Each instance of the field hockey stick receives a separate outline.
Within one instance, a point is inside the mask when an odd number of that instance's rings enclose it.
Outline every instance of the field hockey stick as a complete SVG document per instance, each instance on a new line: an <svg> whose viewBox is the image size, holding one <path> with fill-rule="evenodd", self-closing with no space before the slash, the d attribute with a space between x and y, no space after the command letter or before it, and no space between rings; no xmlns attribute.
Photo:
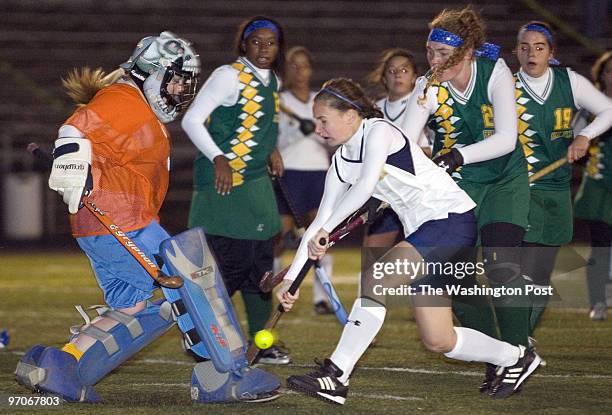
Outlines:
<svg viewBox="0 0 612 415"><path fill-rule="evenodd" d="M538 180L544 176L554 171L563 166L568 162L567 157L563 157L543 168L535 173L529 177L529 183L532 183Z"/></svg>
<svg viewBox="0 0 612 415"><path fill-rule="evenodd" d="M144 251L130 238L127 235L118 225L116 225L106 212L97 207L95 203L90 197L84 196L81 201L83 204L96 218L130 254L145 270L151 278L161 286L167 288L180 288L183 284L183 279L179 276L167 276L158 266L155 262L148 258ZM53 164L53 156L46 152L40 149L36 143L31 143L27 146L27 150L45 164L47 168L51 169Z"/></svg>
<svg viewBox="0 0 612 415"><path fill-rule="evenodd" d="M323 266L322 267L318 260L315 264L315 275L321 284L329 300L332 310L340 324L344 326L348 320L348 315L332 283Z"/></svg>
<svg viewBox="0 0 612 415"><path fill-rule="evenodd" d="M315 278L318 279L327 295L333 311L341 325L345 325L347 320L347 314L341 302L329 277L322 266L319 260L314 263L315 269ZM305 226L295 207L281 177L273 176L273 177L279 188L280 192L286 203L298 229L298 235L303 236L305 230Z"/></svg>
<svg viewBox="0 0 612 415"><path fill-rule="evenodd" d="M359 214L359 216L349 219L346 224L333 232L329 237L328 244L328 249L345 237L354 230L370 220L368 211ZM264 292L270 292L277 285L281 282L288 271L289 267L288 266L277 274L275 276L272 271L267 271L262 278L259 285L260 289ZM379 215L383 210L389 206L386 202L382 202L376 211Z"/></svg>
<svg viewBox="0 0 612 415"><path fill-rule="evenodd" d="M315 262L316 261L309 258L304 264L295 280L292 283L288 290L291 295L295 294L308 272ZM281 303L280 303L271 318L264 324L264 330L272 330L276 325L281 317L286 311ZM252 365L260 350L260 349L253 341L247 351L246 357L249 364ZM326 245L326 241L324 237L319 240L319 245Z"/></svg>
<svg viewBox="0 0 612 415"><path fill-rule="evenodd" d="M308 136L315 131L315 124L312 120L303 118L300 117L291 110L282 104L280 104L280 110L292 118L299 122L299 128L303 135Z"/></svg>

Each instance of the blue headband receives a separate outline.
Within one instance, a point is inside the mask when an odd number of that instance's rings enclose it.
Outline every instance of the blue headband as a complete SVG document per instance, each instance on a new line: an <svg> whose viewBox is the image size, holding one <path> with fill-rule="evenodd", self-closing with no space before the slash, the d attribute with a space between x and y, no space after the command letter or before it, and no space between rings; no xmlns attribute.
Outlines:
<svg viewBox="0 0 612 415"><path fill-rule="evenodd" d="M273 31L278 38L279 34L279 30L276 24L269 20L255 20L248 25L244 30L243 34L242 39L243 40L247 39L249 35L256 30L264 28L269 29Z"/></svg>
<svg viewBox="0 0 612 415"><path fill-rule="evenodd" d="M320 90L320 92L325 92L329 93L333 95L357 109L357 110L362 111L362 107L357 104L333 89L326 87Z"/></svg>
<svg viewBox="0 0 612 415"><path fill-rule="evenodd" d="M540 33L544 35L549 42L551 46L554 44L554 40L552 35L550 31L545 27L541 25L537 24L529 24L524 27L525 32L526 31L535 31Z"/></svg>
<svg viewBox="0 0 612 415"><path fill-rule="evenodd" d="M474 52L474 55L478 57L484 57L489 59L493 61L497 61L501 50L501 47L495 44L485 42L483 45Z"/></svg>
<svg viewBox="0 0 612 415"><path fill-rule="evenodd" d="M445 44L450 46L457 47L463 45L464 41L461 37L451 32L437 28L433 28L429 35L428 40Z"/></svg>
<svg viewBox="0 0 612 415"><path fill-rule="evenodd" d="M534 31L543 34L548 41L551 47L554 45L554 39L552 34L546 27L539 24L529 24L524 27L524 31ZM560 65L560 61L554 58L549 58L549 65Z"/></svg>
<svg viewBox="0 0 612 415"><path fill-rule="evenodd" d="M459 36L451 32L438 28L433 28L427 40L445 44L454 47L459 47L464 44L464 40ZM491 60L495 61L498 59L501 48L497 45L490 43L484 43L479 49L474 52L475 56L480 57L485 57Z"/></svg>

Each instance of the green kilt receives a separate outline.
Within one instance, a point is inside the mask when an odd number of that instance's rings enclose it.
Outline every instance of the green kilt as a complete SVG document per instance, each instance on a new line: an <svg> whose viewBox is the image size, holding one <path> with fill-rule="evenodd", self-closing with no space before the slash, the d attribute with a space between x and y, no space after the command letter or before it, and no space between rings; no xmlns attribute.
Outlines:
<svg viewBox="0 0 612 415"><path fill-rule="evenodd" d="M258 240L266 240L279 233L281 225L275 195L269 176L265 175L259 178L245 181L242 185L232 188L229 194L223 196L217 193L213 185L206 185L194 190L189 216L189 228L199 226L203 227L206 234L221 236L237 239Z"/></svg>
<svg viewBox="0 0 612 415"><path fill-rule="evenodd" d="M527 228L528 222L528 214L530 194L527 174L526 172L509 178L505 178L498 182L490 184L485 184L469 182L463 180L458 183L461 188L472 198L477 205L475 212L480 229L486 225L497 222L503 222L515 224L523 228Z"/></svg>
<svg viewBox="0 0 612 415"><path fill-rule="evenodd" d="M573 232L573 224L571 194L570 189L562 190L540 190L531 188L531 200L529 212L529 225L523 241L553 246L560 246L568 243L572 240Z"/></svg>
<svg viewBox="0 0 612 415"><path fill-rule="evenodd" d="M579 219L595 221L602 221L612 226L612 186L607 182L603 180L595 180L585 175L580 188L576 196L574 203L574 216Z"/></svg>

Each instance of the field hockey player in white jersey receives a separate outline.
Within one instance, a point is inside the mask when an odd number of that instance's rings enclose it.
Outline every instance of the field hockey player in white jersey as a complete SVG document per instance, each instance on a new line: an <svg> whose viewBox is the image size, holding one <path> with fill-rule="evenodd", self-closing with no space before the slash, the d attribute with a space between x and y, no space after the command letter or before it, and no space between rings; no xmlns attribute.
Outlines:
<svg viewBox="0 0 612 415"><path fill-rule="evenodd" d="M380 110L369 101L358 84L346 78L337 78L326 82L315 98L313 110L318 133L332 145L339 145L327 174L323 198L316 217L306 232L289 271L276 296L287 311L299 297L299 290L292 296L287 290L308 259L318 259L325 255L328 244L321 244L333 229L372 197L388 202L402 222L406 238L394 248L409 262L447 262L462 249L473 246L477 238L477 222L473 211L475 204L444 171L427 158L423 153L400 129L382 118ZM517 391L522 383L539 366L540 358L531 350L497 340L473 329L454 327L450 301L446 296L412 295L415 318L421 339L427 349L458 360L486 362L498 366L500 371L509 370L516 374L517 382L497 388L493 398L504 398ZM333 354L322 362L317 370L305 375L297 375L287 378L290 388L332 403L344 404L347 395L349 377L359 359L382 327L386 313L386 300L369 287L371 279L365 271L360 296L355 302L344 330ZM458 283L454 275L444 276L434 272L421 278L409 286L416 292L422 292L421 287L436 287Z"/></svg>

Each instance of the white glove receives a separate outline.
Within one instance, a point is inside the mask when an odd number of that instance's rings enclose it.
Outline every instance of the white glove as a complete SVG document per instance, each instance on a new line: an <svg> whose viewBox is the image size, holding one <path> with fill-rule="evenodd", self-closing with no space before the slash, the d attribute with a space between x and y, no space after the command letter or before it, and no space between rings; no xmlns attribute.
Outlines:
<svg viewBox="0 0 612 415"><path fill-rule="evenodd" d="M63 201L68 205L68 209L71 214L76 214L80 207L80 202L83 195L88 193L92 189L93 185L91 173L91 144L89 140L85 138L74 138L60 138L55 141L54 160L51 173L49 179L49 187L63 196Z"/></svg>

